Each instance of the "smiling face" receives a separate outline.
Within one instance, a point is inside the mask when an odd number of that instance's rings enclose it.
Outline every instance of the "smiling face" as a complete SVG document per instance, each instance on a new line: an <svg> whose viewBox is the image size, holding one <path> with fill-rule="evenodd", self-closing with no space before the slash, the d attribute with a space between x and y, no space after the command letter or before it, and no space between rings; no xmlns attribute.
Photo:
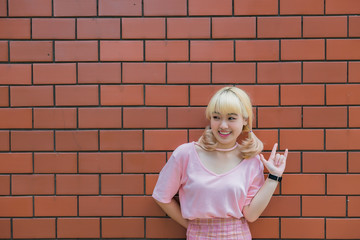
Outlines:
<svg viewBox="0 0 360 240"><path fill-rule="evenodd" d="M237 139L241 133L244 125L246 125L246 121L243 119L242 115L235 113L228 113L224 114L217 112L213 112L210 120L211 130L218 143L218 148L224 148L224 149L233 147L235 144Z"/></svg>

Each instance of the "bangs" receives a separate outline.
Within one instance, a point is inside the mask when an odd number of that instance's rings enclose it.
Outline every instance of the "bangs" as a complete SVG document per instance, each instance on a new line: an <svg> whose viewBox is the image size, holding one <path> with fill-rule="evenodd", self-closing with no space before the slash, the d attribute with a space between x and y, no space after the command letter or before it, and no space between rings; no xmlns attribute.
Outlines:
<svg viewBox="0 0 360 240"><path fill-rule="evenodd" d="M223 115L228 115L226 114L234 113L240 115L247 120L248 116L247 112L245 109L243 105L240 101L239 99L234 92L230 91L224 91L218 94L217 94L211 99L209 104L206 110L206 117L209 119L214 112L219 113Z"/></svg>

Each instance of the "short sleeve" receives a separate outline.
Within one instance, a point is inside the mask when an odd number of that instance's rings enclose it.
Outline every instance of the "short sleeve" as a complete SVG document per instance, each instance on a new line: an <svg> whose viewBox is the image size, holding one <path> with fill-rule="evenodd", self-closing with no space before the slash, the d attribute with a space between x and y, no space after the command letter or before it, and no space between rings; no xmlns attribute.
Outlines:
<svg viewBox="0 0 360 240"><path fill-rule="evenodd" d="M182 165L180 159L176 158L174 152L161 171L157 182L153 192L152 197L161 202L165 203L169 203L178 191L181 184L182 172Z"/></svg>
<svg viewBox="0 0 360 240"><path fill-rule="evenodd" d="M253 179L249 188L248 189L247 195L246 197L244 206L249 205L251 201L256 194L262 186L264 183L264 167L261 161L257 157L259 165L258 166L254 172Z"/></svg>

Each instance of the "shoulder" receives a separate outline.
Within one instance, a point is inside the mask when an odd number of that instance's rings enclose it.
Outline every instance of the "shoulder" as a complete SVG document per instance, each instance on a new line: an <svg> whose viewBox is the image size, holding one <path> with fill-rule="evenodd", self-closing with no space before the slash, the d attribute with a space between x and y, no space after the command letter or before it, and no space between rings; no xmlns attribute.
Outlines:
<svg viewBox="0 0 360 240"><path fill-rule="evenodd" d="M264 168L264 166L261 160L260 161L260 156L258 155L255 156L244 160L246 162L247 162L250 167L257 169L263 170Z"/></svg>
<svg viewBox="0 0 360 240"><path fill-rule="evenodd" d="M172 155L174 155L176 157L185 156L183 155L188 155L192 152L194 147L194 143L192 142L188 143L185 143L179 146L173 151Z"/></svg>

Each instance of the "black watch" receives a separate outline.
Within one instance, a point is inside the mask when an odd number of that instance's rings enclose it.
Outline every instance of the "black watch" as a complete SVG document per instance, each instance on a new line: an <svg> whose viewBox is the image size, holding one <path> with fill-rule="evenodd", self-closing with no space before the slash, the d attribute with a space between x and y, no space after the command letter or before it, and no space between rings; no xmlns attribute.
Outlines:
<svg viewBox="0 0 360 240"><path fill-rule="evenodd" d="M269 178L276 181L281 182L282 178L283 177L274 176L276 175L269 174L268 177Z"/></svg>

